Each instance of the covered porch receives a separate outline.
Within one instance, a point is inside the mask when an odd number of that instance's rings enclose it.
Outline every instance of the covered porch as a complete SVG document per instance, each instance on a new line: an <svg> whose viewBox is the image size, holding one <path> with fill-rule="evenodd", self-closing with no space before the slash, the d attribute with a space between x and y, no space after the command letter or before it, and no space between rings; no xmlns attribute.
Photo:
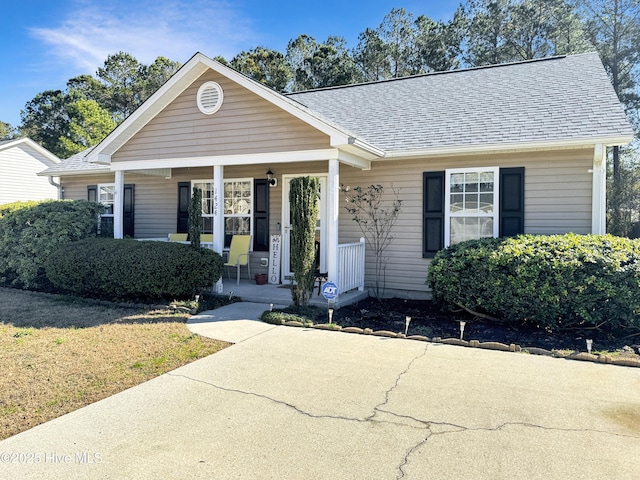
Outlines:
<svg viewBox="0 0 640 480"><path fill-rule="evenodd" d="M322 274L322 280L336 283L340 297L355 290L357 298L365 294L365 240L350 233L341 238L339 233L340 217L340 163L344 162L337 151L323 151L324 156L335 157L319 161L316 156L298 161L271 163L272 155L252 157L252 163L223 160L224 164L202 165L200 159L196 164L186 166L183 159L164 163L161 168L152 171L135 168L134 162L111 163L110 171L114 182L109 189L113 198L112 210L114 238L123 238L127 231L125 227L131 220L126 217L127 188L135 187L135 197L127 200L135 204L135 238L141 240L155 240L166 239L168 233L186 231L186 218L180 216L182 197L191 197L194 187L204 188L203 203L203 233L209 237L203 245L225 256L233 235L251 235L253 239L250 255L250 270L242 267L243 290L251 286L259 288L250 294L266 289L255 285L253 275L257 273L268 273L268 283L287 287L292 277L290 266L289 235L291 231L288 195L288 184L292 178L309 175L321 178L320 213L317 226L317 271ZM235 274L232 279L223 277L216 288L219 293L237 292ZM245 210L229 213L229 204L236 204L235 199L234 195ZM274 236L279 239L280 256L274 257L272 253ZM290 292L284 287L284 302L290 302ZM261 178L273 169L277 172L272 178ZM166 197L151 204L149 197ZM179 192L175 198L176 184Z"/></svg>

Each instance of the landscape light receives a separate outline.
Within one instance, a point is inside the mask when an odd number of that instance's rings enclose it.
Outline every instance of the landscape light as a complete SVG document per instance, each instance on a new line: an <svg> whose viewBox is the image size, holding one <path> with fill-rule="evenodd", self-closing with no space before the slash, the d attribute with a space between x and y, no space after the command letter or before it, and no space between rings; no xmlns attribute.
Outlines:
<svg viewBox="0 0 640 480"><path fill-rule="evenodd" d="M410 316L406 316L405 319L405 336L407 335L410 322L411 322L411 318Z"/></svg>
<svg viewBox="0 0 640 480"><path fill-rule="evenodd" d="M464 330L466 323L465 321L461 321L459 322L460 326L460 339L462 340L463 338Z"/></svg>

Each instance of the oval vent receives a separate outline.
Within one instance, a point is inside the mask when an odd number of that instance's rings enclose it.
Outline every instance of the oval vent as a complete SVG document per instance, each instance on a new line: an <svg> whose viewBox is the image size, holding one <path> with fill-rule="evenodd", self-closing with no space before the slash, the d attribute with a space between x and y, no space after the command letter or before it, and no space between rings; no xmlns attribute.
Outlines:
<svg viewBox="0 0 640 480"><path fill-rule="evenodd" d="M197 94L197 104L199 109L203 114L210 115L218 111L222 105L223 99L223 92L221 87L217 82L209 81L201 85Z"/></svg>

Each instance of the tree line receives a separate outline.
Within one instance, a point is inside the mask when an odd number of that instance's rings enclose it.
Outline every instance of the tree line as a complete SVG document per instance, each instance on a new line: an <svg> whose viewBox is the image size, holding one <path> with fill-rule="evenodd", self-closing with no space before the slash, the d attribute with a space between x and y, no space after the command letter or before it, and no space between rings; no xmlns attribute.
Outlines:
<svg viewBox="0 0 640 480"><path fill-rule="evenodd" d="M324 42L304 34L290 40L284 53L261 46L239 53L230 60L220 57L215 59L282 93L364 82L378 81L412 75L594 51L599 53L613 86L637 132L639 128L640 93L638 87L640 67L640 0L469 0L461 4L450 19L437 21L423 15L415 15L401 8L391 10L377 27L367 28L359 34L357 45L350 49L343 37L331 35ZM70 79L64 90L48 90L37 95L21 110L21 125L17 128L0 121L0 138L19 135L28 136L59 156L65 158L96 144L149 97L181 66L178 62L159 56L151 65L140 64L131 54L120 52L109 56L95 75L84 75ZM640 236L640 170L636 141L632 146L612 149L609 194L609 232L624 235Z"/></svg>

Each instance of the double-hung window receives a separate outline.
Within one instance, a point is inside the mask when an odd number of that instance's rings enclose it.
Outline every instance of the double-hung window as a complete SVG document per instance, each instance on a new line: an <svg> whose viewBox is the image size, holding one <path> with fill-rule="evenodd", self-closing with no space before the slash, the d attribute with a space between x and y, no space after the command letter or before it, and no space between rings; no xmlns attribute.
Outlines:
<svg viewBox="0 0 640 480"><path fill-rule="evenodd" d="M103 236L113 236L114 220L115 184L99 184L97 187L97 202L102 204L105 208L105 211L99 216L99 234Z"/></svg>
<svg viewBox="0 0 640 480"><path fill-rule="evenodd" d="M516 235L524 232L524 167L509 168L481 167L479 168L459 168L423 173L423 257L432 258L439 249L467 240Z"/></svg>
<svg viewBox="0 0 640 480"><path fill-rule="evenodd" d="M497 237L499 224L498 219L498 168L487 168L452 169L445 172L445 206L444 247L464 241L474 239Z"/></svg>
<svg viewBox="0 0 640 480"><path fill-rule="evenodd" d="M225 232L225 246L229 246L233 235L250 235L252 232L252 222L253 218L252 214L253 196L253 179L249 178L243 179L232 179L224 181L224 192L223 197Z"/></svg>
<svg viewBox="0 0 640 480"><path fill-rule="evenodd" d="M223 184L222 200L223 206L225 247L229 247L232 236L238 234L251 235L253 230L253 179L248 178L240 179L224 179ZM213 180L194 180L191 189L200 188L202 192L202 233L217 233L213 231L213 221L215 206L215 201L212 191Z"/></svg>
<svg viewBox="0 0 640 480"><path fill-rule="evenodd" d="M214 205L212 189L213 181L211 180L194 180L192 183L192 192L197 188L201 190L202 197L201 206L201 216L202 220L201 229L201 233L208 234L213 234L213 228Z"/></svg>

